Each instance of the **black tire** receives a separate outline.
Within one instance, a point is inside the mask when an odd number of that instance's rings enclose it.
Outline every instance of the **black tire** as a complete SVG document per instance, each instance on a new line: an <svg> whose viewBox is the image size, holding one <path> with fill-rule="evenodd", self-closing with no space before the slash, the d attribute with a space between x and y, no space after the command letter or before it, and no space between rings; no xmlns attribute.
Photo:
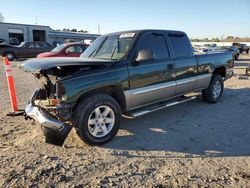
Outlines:
<svg viewBox="0 0 250 188"><path fill-rule="evenodd" d="M245 71L246 76L250 76L250 68L246 68L246 73Z"/></svg>
<svg viewBox="0 0 250 188"><path fill-rule="evenodd" d="M15 53L11 52L5 52L3 56L8 58L9 61L13 61L15 58Z"/></svg>
<svg viewBox="0 0 250 188"><path fill-rule="evenodd" d="M119 105L115 99L110 96L103 94L95 94L92 96L88 97L80 102L77 106L74 111L74 117L73 119L76 130L76 132L85 143L89 145L101 145L107 142L113 138L115 136L119 129L121 121L121 110ZM113 118L111 117L114 121L113 125L111 126L110 130L107 134L102 137L94 136L92 133L96 131L91 132L92 127L89 123L89 119L92 118L97 108L101 111L102 106L103 107L108 107L106 108L111 109L110 113L112 114ZM99 118L99 120L103 122L100 124L105 124L102 126L98 123L100 122L94 124L93 130L95 130L97 125L97 128L99 132L101 129L104 134L103 127L104 126L105 126L107 131L108 127L113 123L107 126L105 125L109 123L105 123L104 119L100 120ZM95 119L98 119L96 116Z"/></svg>
<svg viewBox="0 0 250 188"><path fill-rule="evenodd" d="M204 90L202 90L202 96L204 101L208 103L217 103L220 99L222 95L224 87L224 84L222 76L218 75L213 75L212 79L208 88ZM220 90L216 89L220 86L221 89L219 93L219 91ZM216 85L218 84L219 84L219 85ZM215 86L217 86L219 86L217 87Z"/></svg>
<svg viewBox="0 0 250 188"><path fill-rule="evenodd" d="M249 49L248 50L247 48L246 53L249 53Z"/></svg>

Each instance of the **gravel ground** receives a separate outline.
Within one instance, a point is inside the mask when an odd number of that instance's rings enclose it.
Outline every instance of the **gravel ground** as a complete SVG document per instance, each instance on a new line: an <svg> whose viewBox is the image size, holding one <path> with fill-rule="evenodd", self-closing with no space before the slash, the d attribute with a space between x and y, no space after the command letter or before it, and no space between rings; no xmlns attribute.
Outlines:
<svg viewBox="0 0 250 188"><path fill-rule="evenodd" d="M121 128L116 137L110 142L100 147L91 147L84 144L78 139L74 131L71 132L63 147L58 147L45 144L43 135L38 124L31 121L27 121L22 117L9 117L4 114L10 111L9 97L3 64L1 62L0 67L0 176L0 187L183 187L250 187L250 107L250 78L243 76L244 69L235 69L236 75L225 83L224 94L220 102L214 105L203 103L200 97L194 101L179 105L132 120L123 119ZM17 65L21 62L14 62L14 75L19 105L22 109L36 86L36 82L33 76L18 69ZM250 61L250 56L245 56L240 57Z"/></svg>

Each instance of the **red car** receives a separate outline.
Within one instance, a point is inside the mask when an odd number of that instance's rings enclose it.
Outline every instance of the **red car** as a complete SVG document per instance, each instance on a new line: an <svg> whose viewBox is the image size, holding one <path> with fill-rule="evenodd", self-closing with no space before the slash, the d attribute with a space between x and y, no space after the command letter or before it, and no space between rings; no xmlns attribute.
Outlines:
<svg viewBox="0 0 250 188"><path fill-rule="evenodd" d="M83 53L88 46L89 46L88 44L80 43L68 43L60 45L59 45L49 52L41 53L37 55L37 58L54 57L80 57L81 53Z"/></svg>

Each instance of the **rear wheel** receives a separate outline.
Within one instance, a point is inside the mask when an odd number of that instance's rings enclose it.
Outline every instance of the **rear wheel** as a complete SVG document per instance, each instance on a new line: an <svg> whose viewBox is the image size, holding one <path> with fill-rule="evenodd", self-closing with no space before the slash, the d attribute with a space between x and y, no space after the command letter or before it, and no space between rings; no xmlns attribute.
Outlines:
<svg viewBox="0 0 250 188"><path fill-rule="evenodd" d="M250 67L248 67L247 69L246 67L246 73L245 71L246 76L250 76Z"/></svg>
<svg viewBox="0 0 250 188"><path fill-rule="evenodd" d="M99 145L103 144L107 142L114 137L119 129L120 124L121 120L121 112L119 104L110 96L102 94L96 94L90 97L89 97L78 104L74 112L74 121L77 133L84 142L90 145Z"/></svg>
<svg viewBox="0 0 250 188"><path fill-rule="evenodd" d="M202 95L205 102L212 103L217 103L220 99L223 92L224 86L224 84L222 76L218 75L214 75L212 80L208 88L204 90L202 90Z"/></svg>
<svg viewBox="0 0 250 188"><path fill-rule="evenodd" d="M249 53L249 49L248 50L247 48L246 53Z"/></svg>

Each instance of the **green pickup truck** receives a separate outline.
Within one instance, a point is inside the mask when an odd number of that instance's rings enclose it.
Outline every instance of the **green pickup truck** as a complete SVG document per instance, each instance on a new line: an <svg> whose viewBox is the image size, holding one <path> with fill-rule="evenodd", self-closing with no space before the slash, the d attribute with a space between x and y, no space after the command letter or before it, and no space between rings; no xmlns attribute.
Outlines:
<svg viewBox="0 0 250 188"><path fill-rule="evenodd" d="M21 65L22 69L35 75L41 84L31 97L29 102L25 109L27 118L33 118L41 124L47 143L61 146L73 126L77 133L84 142L90 145L100 145L106 143L115 136L120 126L122 117L131 118L137 117L158 110L195 99L190 93L201 92L205 102L214 103L219 101L223 92L223 82L232 76L234 63L231 52L199 55L194 55L190 42L186 34L180 31L158 30L137 30L135 31L127 31L108 34L101 36L94 41L79 58L49 58L28 60Z"/></svg>

